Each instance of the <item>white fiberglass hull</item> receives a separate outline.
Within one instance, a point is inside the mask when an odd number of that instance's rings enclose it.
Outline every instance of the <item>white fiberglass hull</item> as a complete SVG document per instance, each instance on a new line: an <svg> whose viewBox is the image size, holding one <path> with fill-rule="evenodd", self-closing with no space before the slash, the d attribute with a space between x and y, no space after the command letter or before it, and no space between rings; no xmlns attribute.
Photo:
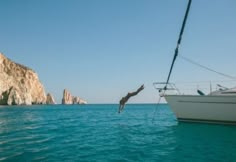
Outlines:
<svg viewBox="0 0 236 162"><path fill-rule="evenodd" d="M183 121L195 121L202 122L217 123L221 123L236 124L236 96L212 96L184 95L165 95L165 98L168 103L175 114L178 120Z"/></svg>

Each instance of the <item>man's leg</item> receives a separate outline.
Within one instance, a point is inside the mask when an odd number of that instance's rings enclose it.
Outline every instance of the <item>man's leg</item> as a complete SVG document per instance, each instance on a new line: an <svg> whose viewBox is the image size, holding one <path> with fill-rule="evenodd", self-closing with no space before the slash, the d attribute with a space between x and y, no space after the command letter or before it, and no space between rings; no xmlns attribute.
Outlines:
<svg viewBox="0 0 236 162"><path fill-rule="evenodd" d="M118 114L119 113L123 110L124 106L125 105L120 104L119 110Z"/></svg>

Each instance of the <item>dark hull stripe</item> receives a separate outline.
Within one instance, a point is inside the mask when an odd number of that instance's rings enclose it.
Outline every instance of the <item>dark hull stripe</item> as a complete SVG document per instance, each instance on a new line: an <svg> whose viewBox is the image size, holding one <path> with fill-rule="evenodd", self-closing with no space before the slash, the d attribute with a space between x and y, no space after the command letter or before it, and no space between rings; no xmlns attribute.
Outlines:
<svg viewBox="0 0 236 162"><path fill-rule="evenodd" d="M188 103L204 103L217 104L236 104L236 102L215 102L201 101L186 101L180 100L177 102Z"/></svg>
<svg viewBox="0 0 236 162"><path fill-rule="evenodd" d="M197 122L202 123L217 124L223 124L232 125L236 125L236 121L231 121L217 120L212 120L200 119L196 119L182 118L178 118L177 117L178 121L183 122Z"/></svg>

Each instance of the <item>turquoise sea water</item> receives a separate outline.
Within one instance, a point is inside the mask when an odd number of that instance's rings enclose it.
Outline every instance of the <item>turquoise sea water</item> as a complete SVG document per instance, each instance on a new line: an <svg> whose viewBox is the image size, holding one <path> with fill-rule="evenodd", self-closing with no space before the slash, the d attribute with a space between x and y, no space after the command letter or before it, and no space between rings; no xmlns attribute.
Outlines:
<svg viewBox="0 0 236 162"><path fill-rule="evenodd" d="M141 104L127 105L124 112L117 114L118 105L106 104L104 105L77 105L65 106L61 105L49 106L24 106L0 107L0 161L99 161L131 161L135 162L140 161L187 161L236 161L236 126L186 123L178 123L168 105L164 104L158 107L153 104ZM153 115L156 108L157 108L154 122L152 122Z"/></svg>

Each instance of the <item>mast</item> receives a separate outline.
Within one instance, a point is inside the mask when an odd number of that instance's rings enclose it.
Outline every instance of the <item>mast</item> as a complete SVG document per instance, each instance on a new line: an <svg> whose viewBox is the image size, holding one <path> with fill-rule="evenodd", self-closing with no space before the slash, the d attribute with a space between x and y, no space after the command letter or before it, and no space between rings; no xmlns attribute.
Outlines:
<svg viewBox="0 0 236 162"><path fill-rule="evenodd" d="M190 9L191 3L192 0L189 0L185 14L181 29L180 31L179 38L177 42L177 44L174 55L171 66L168 76L164 89L165 91L167 88L167 84L168 86L169 81L172 71L175 61L178 55L178 49L180 45L182 37L184 30L188 15Z"/></svg>

